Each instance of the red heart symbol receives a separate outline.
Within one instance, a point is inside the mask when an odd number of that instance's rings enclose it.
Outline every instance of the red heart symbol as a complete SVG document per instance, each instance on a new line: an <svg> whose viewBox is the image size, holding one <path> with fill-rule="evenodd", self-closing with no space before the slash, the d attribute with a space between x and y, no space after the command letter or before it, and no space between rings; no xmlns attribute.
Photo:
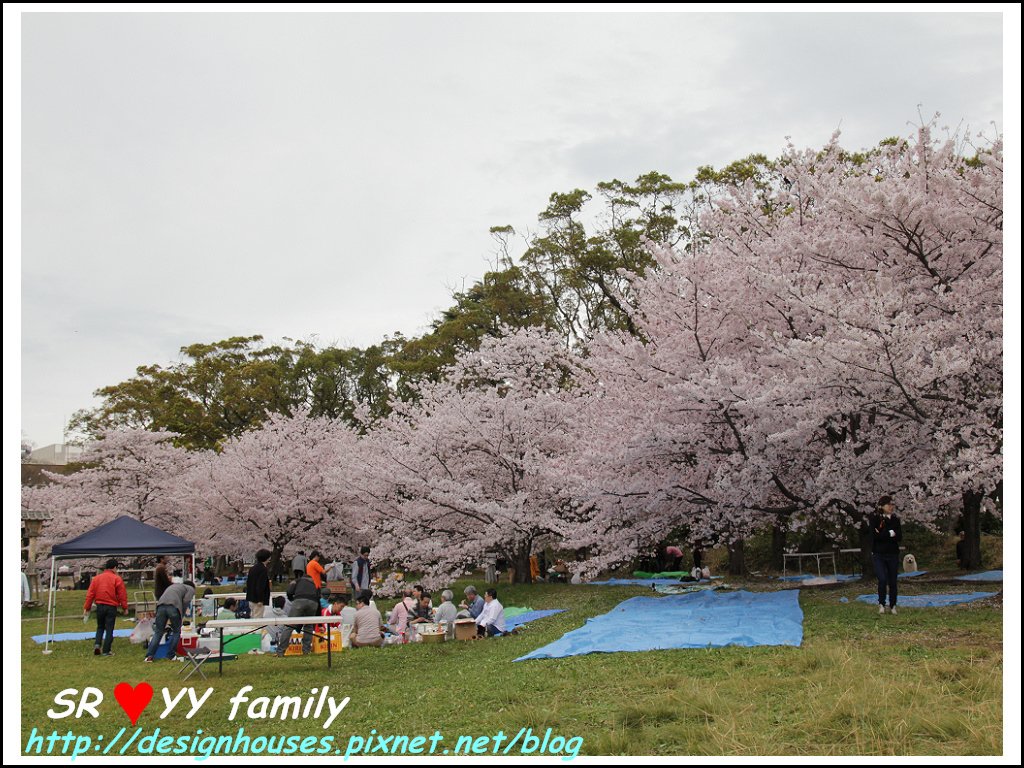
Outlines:
<svg viewBox="0 0 1024 768"><path fill-rule="evenodd" d="M121 682L114 688L114 694L116 699L129 718L133 726L152 699L154 691L149 683L143 682L134 687L125 682Z"/></svg>

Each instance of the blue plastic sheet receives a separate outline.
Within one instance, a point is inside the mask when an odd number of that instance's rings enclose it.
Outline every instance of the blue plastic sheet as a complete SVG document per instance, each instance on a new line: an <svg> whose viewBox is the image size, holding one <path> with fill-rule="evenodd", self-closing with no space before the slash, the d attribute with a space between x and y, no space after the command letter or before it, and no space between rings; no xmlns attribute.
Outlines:
<svg viewBox="0 0 1024 768"><path fill-rule="evenodd" d="M916 570L918 571L905 572L898 574L898 578L909 578L918 576L923 575L927 573L927 571Z"/></svg>
<svg viewBox="0 0 1024 768"><path fill-rule="evenodd" d="M956 577L958 580L967 581L1003 581L1003 570L991 570L979 573Z"/></svg>
<svg viewBox="0 0 1024 768"><path fill-rule="evenodd" d="M605 580L589 582L586 584L593 585L624 586L645 586L649 587L653 585L679 584L681 582L676 578L654 578L648 579L626 578L613 578Z"/></svg>
<svg viewBox="0 0 1024 768"><path fill-rule="evenodd" d="M506 631L510 631L514 628L535 620L559 613L563 612L567 609L548 609L546 610L533 610L510 618L506 618Z"/></svg>
<svg viewBox="0 0 1024 768"><path fill-rule="evenodd" d="M817 574L802 574L790 576L784 576L776 577L780 580L790 582L800 582L813 579L835 580L837 582L845 582L859 580L862 576L851 574L841 574L835 575L826 573L819 577Z"/></svg>
<svg viewBox="0 0 1024 768"><path fill-rule="evenodd" d="M960 594L940 594L899 596L897 602L898 607L922 608L927 607L943 607L970 602L994 596L999 593L991 592L976 592ZM876 605L878 601L877 595L859 595L857 601Z"/></svg>
<svg viewBox="0 0 1024 768"><path fill-rule="evenodd" d="M86 640L95 640L95 630L91 632L84 632L62 633L56 634L51 638L51 642ZM129 637L133 630L127 629L113 630L113 637ZM44 644L50 636L46 635L34 635L31 639L39 644Z"/></svg>
<svg viewBox="0 0 1024 768"><path fill-rule="evenodd" d="M568 633L558 640L518 659L556 658L598 652L639 651L666 649L719 647L730 645L752 646L763 645L801 645L803 613L799 605L799 589L767 593L702 591L690 594L661 597L638 596L624 601L606 614L589 619L584 626Z"/></svg>

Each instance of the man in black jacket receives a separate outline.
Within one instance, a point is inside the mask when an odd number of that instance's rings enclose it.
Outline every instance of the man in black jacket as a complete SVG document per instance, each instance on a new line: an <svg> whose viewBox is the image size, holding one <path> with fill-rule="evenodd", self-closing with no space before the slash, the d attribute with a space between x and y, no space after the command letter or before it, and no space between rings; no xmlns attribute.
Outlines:
<svg viewBox="0 0 1024 768"><path fill-rule="evenodd" d="M315 616L319 615L319 591L311 578L304 574L297 578L289 585L286 594L291 606L288 617ZM302 652L304 656L312 652L313 624L303 626ZM287 641L278 644L277 656L283 656L287 647Z"/></svg>
<svg viewBox="0 0 1024 768"><path fill-rule="evenodd" d="M263 547L255 554L256 562L248 573L246 588L246 599L250 604L251 618L263 618L264 608L270 604L271 592L270 578L266 563L271 558L271 552Z"/></svg>
<svg viewBox="0 0 1024 768"><path fill-rule="evenodd" d="M902 539L901 523L894 511L894 505L891 496L885 495L879 499L878 508L871 518L870 523L873 535L872 558L878 582L879 614L885 614L886 593L888 592L890 614L897 615L897 591L899 560L899 546Z"/></svg>

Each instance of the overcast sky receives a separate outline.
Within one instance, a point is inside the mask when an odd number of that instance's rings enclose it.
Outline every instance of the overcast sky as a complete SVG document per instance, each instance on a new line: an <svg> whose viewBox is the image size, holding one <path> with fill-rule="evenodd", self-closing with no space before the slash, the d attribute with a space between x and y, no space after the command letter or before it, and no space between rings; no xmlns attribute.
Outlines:
<svg viewBox="0 0 1024 768"><path fill-rule="evenodd" d="M911 134L921 114L942 113L940 124L991 133L1003 129L1002 20L998 14L365 14L50 13L22 15L22 432L39 446L59 441L70 413L96 404L93 389L129 378L139 364L174 362L182 345L250 334L365 346L392 332L420 334L455 289L482 276L493 252L489 226L533 227L550 194L656 170L686 181L700 164L722 165L756 151L777 157L789 136L799 146L820 146L840 127L845 145L859 149L887 136Z"/></svg>

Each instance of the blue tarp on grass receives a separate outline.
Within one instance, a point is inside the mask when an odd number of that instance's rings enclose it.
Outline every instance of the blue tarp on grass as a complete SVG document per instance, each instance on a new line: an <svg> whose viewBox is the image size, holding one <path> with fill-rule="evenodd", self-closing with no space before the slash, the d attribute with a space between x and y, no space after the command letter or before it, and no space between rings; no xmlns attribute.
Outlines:
<svg viewBox="0 0 1024 768"><path fill-rule="evenodd" d="M859 580L862 576L851 574L841 574L835 575L826 573L819 576L815 574L802 574L790 576L779 576L777 580L797 582L814 579L822 579L839 582L845 582Z"/></svg>
<svg viewBox="0 0 1024 768"><path fill-rule="evenodd" d="M991 570L984 572L956 577L957 580L968 581L1003 581L1003 570Z"/></svg>
<svg viewBox="0 0 1024 768"><path fill-rule="evenodd" d="M898 574L898 578L907 578L914 577L926 574L927 571L916 570L918 571L905 572Z"/></svg>
<svg viewBox="0 0 1024 768"><path fill-rule="evenodd" d="M51 639L49 635L38 635L32 636L32 640L39 644L44 644L49 637L53 642L63 641L94 640L96 634L93 630L92 632L72 632L55 634ZM133 630L129 629L115 629L113 633L113 637L129 637Z"/></svg>
<svg viewBox="0 0 1024 768"><path fill-rule="evenodd" d="M506 631L510 631L515 628L529 622L565 611L567 609L548 609L546 610L534 610L506 619Z"/></svg>
<svg viewBox="0 0 1024 768"><path fill-rule="evenodd" d="M639 651L666 649L719 647L730 645L752 646L763 645L801 645L803 614L799 604L799 589L765 593L737 592L721 593L709 591L663 597L635 597L622 602L607 614L589 619L584 626L568 633L558 640L518 659L556 658L598 652Z"/></svg>
<svg viewBox="0 0 1024 768"><path fill-rule="evenodd" d="M999 594L992 592L976 592L961 594L942 594L899 596L897 602L899 608L909 607L913 608L936 607L944 607L979 600ZM871 604L877 604L878 600L877 595L862 595L857 597L858 601Z"/></svg>
<svg viewBox="0 0 1024 768"><path fill-rule="evenodd" d="M594 585L623 586L645 586L649 587L655 585L680 584L679 578L653 578L649 579L627 578L611 578L607 580L588 582L585 584Z"/></svg>

